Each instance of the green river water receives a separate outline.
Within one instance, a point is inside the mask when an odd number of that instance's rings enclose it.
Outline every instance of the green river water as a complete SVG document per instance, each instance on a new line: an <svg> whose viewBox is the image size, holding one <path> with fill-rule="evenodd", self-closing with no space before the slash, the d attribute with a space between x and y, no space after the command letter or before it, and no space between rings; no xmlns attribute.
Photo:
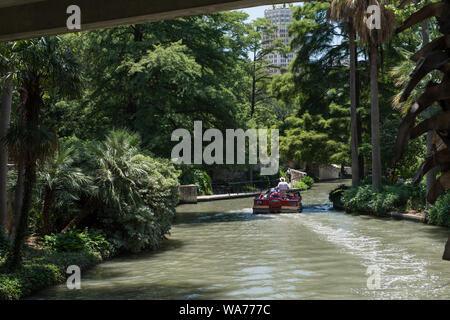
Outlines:
<svg viewBox="0 0 450 320"><path fill-rule="evenodd" d="M252 215L252 199L239 199L200 203L196 205L182 205L177 208L177 218L168 240L160 251L117 258L99 265L83 274L81 290L68 290L64 284L40 292L30 299L450 299L450 263L440 259L450 230L412 222L345 214L332 210L328 198L328 192L342 182L317 183L311 190L303 193L304 212L300 214ZM368 267L379 269L380 288L368 288Z"/></svg>

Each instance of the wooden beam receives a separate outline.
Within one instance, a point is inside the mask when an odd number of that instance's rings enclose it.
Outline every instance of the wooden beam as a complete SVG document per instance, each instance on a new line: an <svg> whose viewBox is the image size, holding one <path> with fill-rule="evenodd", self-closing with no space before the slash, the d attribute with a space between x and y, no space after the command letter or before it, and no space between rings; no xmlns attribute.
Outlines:
<svg viewBox="0 0 450 320"><path fill-rule="evenodd" d="M172 19L179 17L206 14L222 11L276 3L296 2L292 0L283 1L279 0L157 0L49 0L28 3L18 0L10 0L7 4L19 3L19 5L3 7L0 1L0 41L10 41L74 32L67 29L66 22L69 16L66 12L69 5L78 5L81 10L81 31L112 27L117 26Z"/></svg>

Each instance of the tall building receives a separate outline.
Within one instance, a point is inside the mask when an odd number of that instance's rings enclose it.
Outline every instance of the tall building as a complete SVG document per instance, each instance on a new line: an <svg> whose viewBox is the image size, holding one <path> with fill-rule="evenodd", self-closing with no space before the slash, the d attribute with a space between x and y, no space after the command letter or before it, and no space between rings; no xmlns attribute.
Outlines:
<svg viewBox="0 0 450 320"><path fill-rule="evenodd" d="M292 20L292 4L281 4L279 5L273 5L272 8L265 10L265 18L270 21L271 25L275 25L279 28L273 36L276 38L281 38L288 47L294 36L289 36L288 29L288 25ZM280 67L280 70L279 68L267 69L268 73L272 74L281 72L281 69L287 69L291 61L296 57L295 53L291 52L284 56L278 53L269 54L264 58L270 60L272 64ZM273 37L263 34L263 41L265 42ZM270 46L267 43L266 46Z"/></svg>

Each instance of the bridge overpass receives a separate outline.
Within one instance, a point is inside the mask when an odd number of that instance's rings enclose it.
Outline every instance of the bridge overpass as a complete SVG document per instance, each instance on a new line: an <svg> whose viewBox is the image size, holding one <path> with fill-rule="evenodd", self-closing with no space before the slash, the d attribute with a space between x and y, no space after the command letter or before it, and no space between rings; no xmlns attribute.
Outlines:
<svg viewBox="0 0 450 320"><path fill-rule="evenodd" d="M81 31L113 27L121 25L125 25L172 19L185 16L197 15L242 8L278 3L297 2L290 0L205 0L0 0L0 42L54 35L74 31L67 29L66 22L69 16L66 9L71 5L78 5L81 10Z"/></svg>

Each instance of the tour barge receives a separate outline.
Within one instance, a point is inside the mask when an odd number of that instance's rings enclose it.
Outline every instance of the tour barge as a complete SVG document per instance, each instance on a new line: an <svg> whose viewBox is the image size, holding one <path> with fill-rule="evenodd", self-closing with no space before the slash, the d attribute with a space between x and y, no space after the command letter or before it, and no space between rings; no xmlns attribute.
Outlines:
<svg viewBox="0 0 450 320"><path fill-rule="evenodd" d="M295 193L286 193L286 197L282 198L279 192L266 192L259 195L254 199L253 208L253 214L259 214L282 213L298 213L303 211L302 203L302 198L299 192Z"/></svg>

